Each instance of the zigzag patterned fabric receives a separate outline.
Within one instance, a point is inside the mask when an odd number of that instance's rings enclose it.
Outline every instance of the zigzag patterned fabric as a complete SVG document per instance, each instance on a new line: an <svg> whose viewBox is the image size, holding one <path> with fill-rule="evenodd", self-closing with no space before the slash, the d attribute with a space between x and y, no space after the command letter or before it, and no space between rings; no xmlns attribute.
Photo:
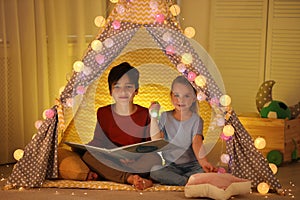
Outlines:
<svg viewBox="0 0 300 200"><path fill-rule="evenodd" d="M190 81L198 92L204 94L206 101L202 101L200 109L201 115L205 122L205 145L212 148L219 139L222 127L216 126L216 120L220 115L226 119L226 124L230 124L236 129L231 139L226 141L227 149L230 159L228 166L229 172L239 177L252 180L252 186L256 187L262 181L266 182L274 189L280 189L281 185L272 172L266 159L256 149L251 138L233 111L218 104L215 100L220 98L224 93L216 81L202 56L194 48L190 39L184 36L179 24L169 11L171 1L141 0L130 1L126 0L119 0L107 20L106 25L95 39L100 41L103 45L102 49L96 52L90 44L82 60L85 68L79 72L74 72L61 95L59 101L63 107L66 130L59 130L57 116L44 122L35 138L26 146L23 157L17 164L8 180L7 185L14 187L41 187L47 178L58 178L57 163L57 147L67 140L82 143L86 143L91 139L96 122L95 112L98 107L112 102L108 93L106 80L108 71L111 67L124 61L128 62L137 67L141 73L141 87L136 102L148 108L152 100L160 101L164 110L170 109L169 93L170 83L177 75L182 74L189 78L190 71L197 76L205 77L206 85L198 85L194 79ZM185 70L178 70L178 65L185 66ZM186 52L192 60L185 58ZM172 47L173 51L169 52L168 47ZM113 26L117 21L120 26ZM57 105L52 109L57 111Z"/></svg>

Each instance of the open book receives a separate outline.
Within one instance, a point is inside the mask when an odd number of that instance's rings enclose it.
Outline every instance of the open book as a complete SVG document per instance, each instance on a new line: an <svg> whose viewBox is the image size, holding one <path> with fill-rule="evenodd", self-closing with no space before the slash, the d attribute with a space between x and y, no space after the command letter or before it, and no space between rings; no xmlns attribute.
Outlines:
<svg viewBox="0 0 300 200"><path fill-rule="evenodd" d="M141 155L141 153L159 152L168 147L169 146L174 146L169 143L165 140L161 138L156 140L148 141L120 147L109 149L97 147L89 145L76 143L72 142L64 142L68 145L73 148L81 150L86 150L90 151L93 155L97 155L97 153L101 153L115 157L119 159L124 158L131 159Z"/></svg>

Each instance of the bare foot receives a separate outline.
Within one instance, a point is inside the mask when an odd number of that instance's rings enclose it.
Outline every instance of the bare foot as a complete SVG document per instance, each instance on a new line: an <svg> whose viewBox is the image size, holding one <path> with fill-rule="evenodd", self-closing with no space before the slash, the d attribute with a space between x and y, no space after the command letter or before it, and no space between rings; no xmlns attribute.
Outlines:
<svg viewBox="0 0 300 200"><path fill-rule="evenodd" d="M97 180L98 176L98 174L92 171L89 171L88 175L86 180L89 181Z"/></svg>
<svg viewBox="0 0 300 200"><path fill-rule="evenodd" d="M128 177L127 182L134 185L135 188L139 190L143 190L153 186L153 184L151 180L145 179L141 177L138 175L132 175Z"/></svg>

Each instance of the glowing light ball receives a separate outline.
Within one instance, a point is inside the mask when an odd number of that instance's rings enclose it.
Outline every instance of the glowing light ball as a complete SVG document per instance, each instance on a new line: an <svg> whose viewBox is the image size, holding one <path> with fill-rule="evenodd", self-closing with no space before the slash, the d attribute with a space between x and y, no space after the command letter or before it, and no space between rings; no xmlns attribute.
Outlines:
<svg viewBox="0 0 300 200"><path fill-rule="evenodd" d="M219 117L216 119L217 125L217 126L221 127L225 125L225 118L223 117Z"/></svg>
<svg viewBox="0 0 300 200"><path fill-rule="evenodd" d="M114 41L110 38L108 38L104 41L104 45L108 48L112 47L114 45Z"/></svg>
<svg viewBox="0 0 300 200"><path fill-rule="evenodd" d="M69 107L73 107L73 98L67 98L66 101L66 106Z"/></svg>
<svg viewBox="0 0 300 200"><path fill-rule="evenodd" d="M94 20L94 24L98 27L104 27L106 23L106 19L102 16L97 16Z"/></svg>
<svg viewBox="0 0 300 200"><path fill-rule="evenodd" d="M35 128L38 129L40 128L43 122L42 120L37 120L35 123Z"/></svg>
<svg viewBox="0 0 300 200"><path fill-rule="evenodd" d="M231 103L231 97L228 95L222 95L219 100L220 104L223 106L229 106Z"/></svg>
<svg viewBox="0 0 300 200"><path fill-rule="evenodd" d="M196 80L194 80L196 85L200 87L204 87L206 84L206 78L204 76L200 75L199 75L194 79Z"/></svg>
<svg viewBox="0 0 300 200"><path fill-rule="evenodd" d="M181 10L179 6L180 5L175 4L171 6L170 7L169 9L171 13L173 16L176 16L180 14Z"/></svg>
<svg viewBox="0 0 300 200"><path fill-rule="evenodd" d="M215 97L214 97L210 99L210 105L213 106L218 106L219 104L219 99Z"/></svg>
<svg viewBox="0 0 300 200"><path fill-rule="evenodd" d="M182 63L181 63L177 65L177 70L182 73L186 71L186 66Z"/></svg>
<svg viewBox="0 0 300 200"><path fill-rule="evenodd" d="M158 2L153 0L151 0L149 3L150 8L155 11L156 10L158 9Z"/></svg>
<svg viewBox="0 0 300 200"><path fill-rule="evenodd" d="M234 133L234 127L230 125L225 125L223 128L223 132L225 136L232 136Z"/></svg>
<svg viewBox="0 0 300 200"><path fill-rule="evenodd" d="M190 81L194 81L196 77L197 76L195 72L191 71L190 71L187 76L188 80Z"/></svg>
<svg viewBox="0 0 300 200"><path fill-rule="evenodd" d="M192 27L187 27L186 29L185 27L184 34L185 36L189 38L193 38L194 37L196 32L194 28Z"/></svg>
<svg viewBox="0 0 300 200"><path fill-rule="evenodd" d="M267 194L269 191L269 185L267 183L263 182L259 183L257 187L257 191L261 194Z"/></svg>
<svg viewBox="0 0 300 200"><path fill-rule="evenodd" d="M110 0L111 3L118 3L119 0Z"/></svg>
<svg viewBox="0 0 300 200"><path fill-rule="evenodd" d="M91 48L95 51L97 52L102 50L103 45L101 41L97 40L93 40L91 44Z"/></svg>
<svg viewBox="0 0 300 200"><path fill-rule="evenodd" d="M156 22L161 23L163 23L165 19L165 16L162 14L157 14L155 17Z"/></svg>
<svg viewBox="0 0 300 200"><path fill-rule="evenodd" d="M118 20L114 20L112 24L112 25L115 30L120 29L121 25L121 24Z"/></svg>
<svg viewBox="0 0 300 200"><path fill-rule="evenodd" d="M163 37L162 37L165 42L171 42L172 41L172 37L171 33L167 32L163 34Z"/></svg>
<svg viewBox="0 0 300 200"><path fill-rule="evenodd" d="M223 164L224 162L225 164L229 163L230 159L230 156L227 154L222 154L220 158Z"/></svg>
<svg viewBox="0 0 300 200"><path fill-rule="evenodd" d="M173 55L174 54L176 50L174 46L170 45L169 44L166 48L166 54L171 55Z"/></svg>
<svg viewBox="0 0 300 200"><path fill-rule="evenodd" d="M260 137L256 138L254 142L254 146L258 149L264 149L266 145L266 140L264 138Z"/></svg>
<svg viewBox="0 0 300 200"><path fill-rule="evenodd" d="M274 174L275 174L279 171L278 170L277 166L273 163L269 163L269 166L273 173Z"/></svg>
<svg viewBox="0 0 300 200"><path fill-rule="evenodd" d="M189 53L184 53L182 56L181 61L183 64L187 64L187 65L192 63L193 58L191 54Z"/></svg>
<svg viewBox="0 0 300 200"><path fill-rule="evenodd" d="M21 149L18 149L14 151L13 155L14 159L18 161L23 157L24 153L25 152Z"/></svg>
<svg viewBox="0 0 300 200"><path fill-rule="evenodd" d="M100 65L104 63L105 60L105 56L101 54L97 54L95 57L96 62Z"/></svg>
<svg viewBox="0 0 300 200"><path fill-rule="evenodd" d="M76 72L81 72L82 71L84 67L84 63L81 61L78 61L74 62L73 66L73 70Z"/></svg>

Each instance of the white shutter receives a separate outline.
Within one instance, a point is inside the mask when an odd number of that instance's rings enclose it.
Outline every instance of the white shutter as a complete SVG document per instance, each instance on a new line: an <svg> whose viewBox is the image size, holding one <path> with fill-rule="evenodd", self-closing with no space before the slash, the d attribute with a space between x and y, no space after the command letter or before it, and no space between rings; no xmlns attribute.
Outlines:
<svg viewBox="0 0 300 200"><path fill-rule="evenodd" d="M266 33L267 21L267 0L212 0L211 9L209 52L216 63L222 75L226 91L232 98L232 104L235 111L239 113L257 112L255 102L256 93L264 77Z"/></svg>
<svg viewBox="0 0 300 200"><path fill-rule="evenodd" d="M300 0L270 0L268 32L266 66L266 79L270 79L275 80L276 83L273 88L273 100L280 100L284 102L289 106L296 104L300 101Z"/></svg>

